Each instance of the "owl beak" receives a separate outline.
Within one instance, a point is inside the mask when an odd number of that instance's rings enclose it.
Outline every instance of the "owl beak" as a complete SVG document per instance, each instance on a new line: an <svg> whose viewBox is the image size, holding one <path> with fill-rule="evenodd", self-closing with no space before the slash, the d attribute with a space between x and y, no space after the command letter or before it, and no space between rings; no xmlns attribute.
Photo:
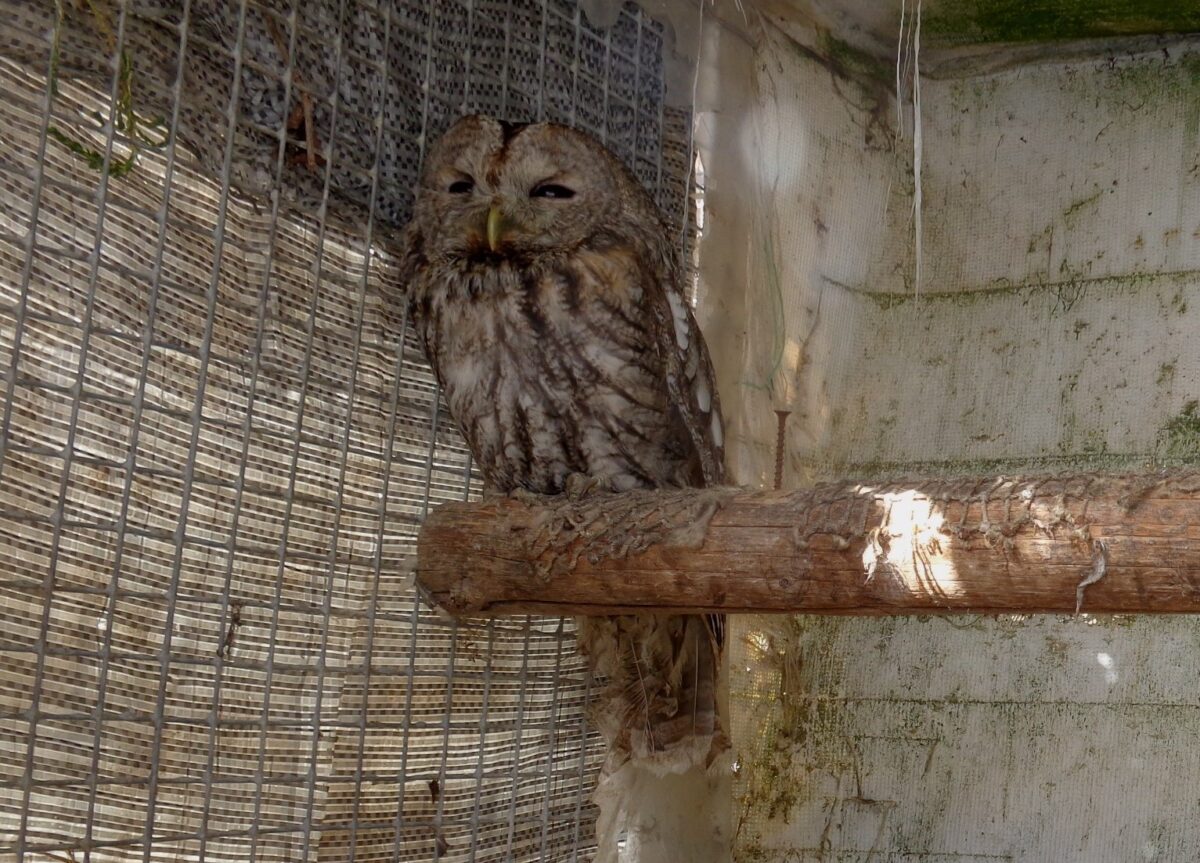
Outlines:
<svg viewBox="0 0 1200 863"><path fill-rule="evenodd" d="M492 205L487 216L486 232L488 245L493 253L498 252L505 233L511 224L504 215L499 205Z"/></svg>

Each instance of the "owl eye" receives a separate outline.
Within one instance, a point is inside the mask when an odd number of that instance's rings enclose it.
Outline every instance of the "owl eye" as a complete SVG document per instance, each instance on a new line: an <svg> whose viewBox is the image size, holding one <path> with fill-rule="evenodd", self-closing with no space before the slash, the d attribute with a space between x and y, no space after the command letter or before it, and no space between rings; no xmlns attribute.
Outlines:
<svg viewBox="0 0 1200 863"><path fill-rule="evenodd" d="M450 184L448 188L449 193L454 194L466 194L470 192L474 189L474 182L469 179L460 179Z"/></svg>
<svg viewBox="0 0 1200 863"><path fill-rule="evenodd" d="M574 197L575 191L565 186L551 183L544 183L534 187L530 193L530 198L568 199Z"/></svg>

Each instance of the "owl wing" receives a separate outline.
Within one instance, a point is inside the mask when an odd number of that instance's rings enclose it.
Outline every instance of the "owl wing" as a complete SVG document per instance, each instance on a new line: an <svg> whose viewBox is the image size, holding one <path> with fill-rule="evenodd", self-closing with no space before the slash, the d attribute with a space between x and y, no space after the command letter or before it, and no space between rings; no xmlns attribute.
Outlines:
<svg viewBox="0 0 1200 863"><path fill-rule="evenodd" d="M424 250L424 237L414 217L405 227L399 238L397 254L398 271L396 275L396 282L403 293L403 297L406 302L412 302L418 276L421 269L427 263Z"/></svg>
<svg viewBox="0 0 1200 863"><path fill-rule="evenodd" d="M417 224L417 219L413 218L404 228L401 234L397 256L399 267L397 279L402 289L408 291L421 266L425 265L424 246L424 237Z"/></svg>
<svg viewBox="0 0 1200 863"><path fill-rule="evenodd" d="M436 374L438 366L436 359L437 341L428 339L430 316L427 294L421 281L421 272L428 262L425 253L425 240L415 217L405 228L401 238L398 260L397 282L403 294L399 299L407 313L407 324L417 339L418 345L428 358ZM427 307L419 309L420 304Z"/></svg>
<svg viewBox="0 0 1200 863"><path fill-rule="evenodd" d="M651 285L646 286L653 315L653 336L663 361L669 399L693 446L703 486L720 485L724 480L724 430L715 378L707 346L690 306L681 289L681 275L664 228Z"/></svg>

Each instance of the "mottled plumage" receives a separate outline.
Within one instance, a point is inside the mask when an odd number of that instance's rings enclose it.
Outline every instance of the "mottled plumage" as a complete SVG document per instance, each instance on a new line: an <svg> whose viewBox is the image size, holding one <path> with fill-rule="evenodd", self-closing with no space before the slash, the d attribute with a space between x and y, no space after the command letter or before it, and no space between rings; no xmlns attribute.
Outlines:
<svg viewBox="0 0 1200 863"><path fill-rule="evenodd" d="M457 422L487 483L499 491L563 492L571 475L583 475L612 490L717 484L723 477L723 430L709 355L681 287L675 246L652 201L628 170L593 137L555 124L517 126L474 115L458 121L430 151L407 232L402 277L407 288L410 318ZM616 756L658 757L687 753L690 760L709 758L722 745L715 704L716 643L700 618L643 616L580 622L580 645L611 685L597 716Z"/></svg>

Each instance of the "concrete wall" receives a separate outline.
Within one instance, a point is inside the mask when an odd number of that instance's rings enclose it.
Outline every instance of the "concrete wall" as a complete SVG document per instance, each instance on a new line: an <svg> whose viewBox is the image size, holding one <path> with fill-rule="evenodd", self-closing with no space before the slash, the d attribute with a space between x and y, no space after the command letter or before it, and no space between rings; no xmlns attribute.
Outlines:
<svg viewBox="0 0 1200 863"><path fill-rule="evenodd" d="M899 127L885 69L812 34L756 20L737 54L701 56L706 82L698 139L706 166L706 232L701 259L700 312L720 373L734 475L748 486L772 484L777 409L788 410L785 487L828 477L1140 466L1196 456L1199 424L1187 402L1200 396L1200 146L1200 47L1175 44L1143 54L1097 50L1085 59L988 64L1001 70L922 80L923 279L914 295L912 107ZM1200 627L1194 618L1098 618L737 618L730 661L735 747L735 858L747 861L1107 861L1200 859L1197 672L1200 665Z"/></svg>

